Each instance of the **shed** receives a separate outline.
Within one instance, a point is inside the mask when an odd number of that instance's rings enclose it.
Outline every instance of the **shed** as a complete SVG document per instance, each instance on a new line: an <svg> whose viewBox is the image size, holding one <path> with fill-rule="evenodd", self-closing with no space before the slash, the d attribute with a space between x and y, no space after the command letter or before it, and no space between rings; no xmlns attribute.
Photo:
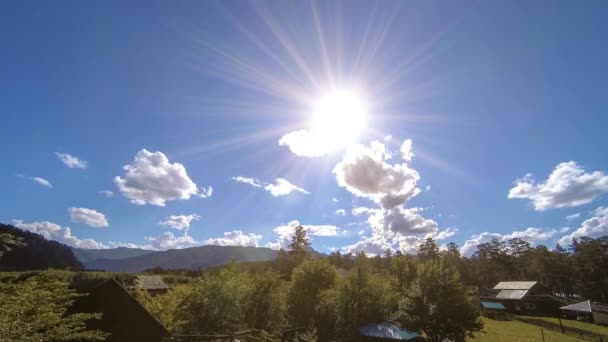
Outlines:
<svg viewBox="0 0 608 342"><path fill-rule="evenodd" d="M577 319L595 323L598 324L608 324L608 304L605 304L594 302L588 300L581 302L561 307L560 309L568 316L576 316Z"/></svg>
<svg viewBox="0 0 608 342"><path fill-rule="evenodd" d="M376 342L385 341L424 341L419 334L402 328L392 323L385 322L380 324L372 324L359 328L359 333L361 336L361 341L372 341Z"/></svg>
<svg viewBox="0 0 608 342"><path fill-rule="evenodd" d="M483 315L486 317L497 320L506 320L506 308L502 303L498 302L492 302L482 301L480 303Z"/></svg>

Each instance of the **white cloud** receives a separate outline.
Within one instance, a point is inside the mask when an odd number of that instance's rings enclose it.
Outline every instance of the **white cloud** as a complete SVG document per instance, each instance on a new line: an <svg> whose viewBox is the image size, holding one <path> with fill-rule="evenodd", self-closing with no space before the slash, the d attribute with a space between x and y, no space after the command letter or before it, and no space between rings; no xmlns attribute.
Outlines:
<svg viewBox="0 0 608 342"><path fill-rule="evenodd" d="M74 168L85 169L87 168L87 162L69 154L65 153L61 153L55 152L60 161L70 168Z"/></svg>
<svg viewBox="0 0 608 342"><path fill-rule="evenodd" d="M267 247L274 249L281 249L279 248L287 249L295 232L295 228L300 225L300 221L294 220L285 225L279 226L273 229L273 233L277 236L277 241L267 243ZM330 225L302 225L302 226L309 236L337 236L340 232L337 226Z"/></svg>
<svg viewBox="0 0 608 342"><path fill-rule="evenodd" d="M414 156L413 152L412 151L412 142L410 139L406 139L403 143L400 149L401 156L405 161L409 162Z"/></svg>
<svg viewBox="0 0 608 342"><path fill-rule="evenodd" d="M18 228L42 235L47 239L58 241L72 247L92 249L98 249L109 248L105 245L92 239L81 239L73 235L69 227L62 227L54 223L46 221L39 222L37 221L29 223L25 223L21 220L16 219L11 222Z"/></svg>
<svg viewBox="0 0 608 342"><path fill-rule="evenodd" d="M159 224L170 227L177 230L189 230L190 226L193 221L198 221L200 218L200 216L196 214L192 214L188 215L171 215L164 221L159 222Z"/></svg>
<svg viewBox="0 0 608 342"><path fill-rule="evenodd" d="M424 218L418 213L422 211L420 208L405 208L402 206L398 206L387 210L383 209L375 209L368 219L370 226L376 231L385 234L393 234L397 233L403 235L411 235L435 233L439 231L438 225L434 220Z"/></svg>
<svg viewBox="0 0 608 342"><path fill-rule="evenodd" d="M214 190L212 186L208 186L207 188L201 187L199 190L198 196L202 198L208 198L212 196L214 192Z"/></svg>
<svg viewBox="0 0 608 342"><path fill-rule="evenodd" d="M331 152L329 145L323 139L319 139L319 137L307 130L298 130L286 134L281 137L279 141L279 146L287 146L293 154L303 157L319 157L327 154Z"/></svg>
<svg viewBox="0 0 608 342"><path fill-rule="evenodd" d="M258 188L262 186L259 180L258 180L254 178L239 176L235 176L237 177L232 177L233 180L239 183L248 184L254 187L256 187Z"/></svg>
<svg viewBox="0 0 608 342"><path fill-rule="evenodd" d="M244 246L259 247L259 241L262 237L261 235L253 234L254 233L246 234L239 230L229 232L225 232L223 237L219 238L214 238L204 241L205 246L206 245L231 246Z"/></svg>
<svg viewBox="0 0 608 342"><path fill-rule="evenodd" d="M109 190L102 190L97 193L104 195L106 198L110 198L113 197L114 194L115 193Z"/></svg>
<svg viewBox="0 0 608 342"><path fill-rule="evenodd" d="M378 142L373 142L370 147L358 145L351 146L344 155L343 159L334 169L339 186L343 187L356 196L373 199L384 208L392 208L403 203L419 193L416 184L420 177L416 171L408 167L407 163L397 164L392 165L385 162L389 155L384 145Z"/></svg>
<svg viewBox="0 0 608 342"><path fill-rule="evenodd" d="M571 221L576 219L580 217L581 215L580 213L576 213L571 215L566 216L566 220Z"/></svg>
<svg viewBox="0 0 608 342"><path fill-rule="evenodd" d="M604 213L601 209L598 213L603 215L590 218L584 221L579 228L574 231L570 234L562 237L558 242L561 246L567 246L571 244L574 238L588 237L593 238L597 238L608 235L608 213Z"/></svg>
<svg viewBox="0 0 608 342"><path fill-rule="evenodd" d="M171 232L167 232L155 237L146 237L145 239L151 244L148 248L160 250L175 249L179 249L197 246L202 244L195 240L190 236L187 233L182 236L176 236Z"/></svg>
<svg viewBox="0 0 608 342"><path fill-rule="evenodd" d="M608 216L608 207L598 207L593 211L593 215L596 216Z"/></svg>
<svg viewBox="0 0 608 342"><path fill-rule="evenodd" d="M191 196L198 195L202 197L207 197L211 195L213 189L210 187L207 189L199 189L195 183L189 177L184 166L179 163L175 163L171 164L165 155L161 152L150 152L145 149L141 149L136 155L132 164L125 165L123 170L127 171L123 177L117 176L113 179L116 185L123 195L130 199L132 203L139 205L152 204L150 205L164 206L166 201L176 200L180 199L185 200L190 199Z"/></svg>
<svg viewBox="0 0 608 342"><path fill-rule="evenodd" d="M104 214L92 209L84 208L72 207L68 209L72 222L78 223L82 223L92 227L106 227L109 225L107 220Z"/></svg>
<svg viewBox="0 0 608 342"><path fill-rule="evenodd" d="M477 245L489 242L495 238L502 242L506 242L511 239L515 238L519 238L528 242L534 245L534 244L551 239L554 235L558 233L558 230L552 229L547 229L532 227L528 227L527 229L520 231L514 231L509 234L504 234L485 232L471 237L471 239L465 241L460 251L463 256L471 256L477 249Z"/></svg>
<svg viewBox="0 0 608 342"><path fill-rule="evenodd" d="M431 190L431 185L427 185L425 188L426 193L427 192Z"/></svg>
<svg viewBox="0 0 608 342"><path fill-rule="evenodd" d="M50 181L47 180L41 177L33 177L32 180L41 185L48 188L52 188L53 187Z"/></svg>
<svg viewBox="0 0 608 342"><path fill-rule="evenodd" d="M603 193L608 192L608 176L602 172L598 171L587 173L573 161L558 164L545 182L537 183L530 174L520 179L516 180L515 186L509 191L508 198L518 198L531 200L535 210L540 211L553 208L572 207L578 206L590 203L596 198Z"/></svg>
<svg viewBox="0 0 608 342"><path fill-rule="evenodd" d="M339 209L335 211L336 215L341 216L345 216L346 214L346 213L345 209Z"/></svg>
<svg viewBox="0 0 608 342"><path fill-rule="evenodd" d="M340 201L336 198L332 198L332 202L337 203Z"/></svg>
<svg viewBox="0 0 608 342"><path fill-rule="evenodd" d="M298 187L283 178L277 178L274 184L269 184L264 187L264 189L271 193L272 196L280 196L287 195L294 191L300 192L306 194L311 194L306 190Z"/></svg>

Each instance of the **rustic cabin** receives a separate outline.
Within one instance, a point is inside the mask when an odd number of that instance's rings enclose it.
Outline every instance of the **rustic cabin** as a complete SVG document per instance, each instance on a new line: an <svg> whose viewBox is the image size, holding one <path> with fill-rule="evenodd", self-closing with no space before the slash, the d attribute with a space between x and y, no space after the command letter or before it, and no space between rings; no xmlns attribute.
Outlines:
<svg viewBox="0 0 608 342"><path fill-rule="evenodd" d="M418 341L424 341L424 339L417 333L409 331L391 323L386 322L379 324L371 324L360 328L359 331L360 336L358 341L380 342L409 341L413 342Z"/></svg>
<svg viewBox="0 0 608 342"><path fill-rule="evenodd" d="M87 293L88 295L79 298L70 310L74 312L101 313L103 317L99 320L91 320L87 322L87 328L100 330L111 334L106 341L161 342L169 333L167 329L138 302L120 282L113 278L100 278L96 279L76 279L70 286L80 293Z"/></svg>
<svg viewBox="0 0 608 342"><path fill-rule="evenodd" d="M499 282L493 289L496 293L492 300L494 302L499 302L504 305L506 311L517 314L534 316L539 315L549 315L553 316L558 312L561 302L545 287L536 281L508 281L504 282Z"/></svg>
<svg viewBox="0 0 608 342"><path fill-rule="evenodd" d="M588 300L581 302L561 307L562 312L565 317L582 321L604 325L608 325L608 304L605 304L594 302Z"/></svg>

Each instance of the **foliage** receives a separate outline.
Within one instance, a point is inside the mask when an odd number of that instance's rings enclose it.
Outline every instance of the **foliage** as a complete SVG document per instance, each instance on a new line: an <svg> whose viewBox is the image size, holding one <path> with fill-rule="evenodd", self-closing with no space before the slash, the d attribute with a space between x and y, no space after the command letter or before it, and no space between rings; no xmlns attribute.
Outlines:
<svg viewBox="0 0 608 342"><path fill-rule="evenodd" d="M408 291L399 304L399 309L396 318L402 325L414 330L424 332L428 339L433 342L439 342L447 339L457 342L462 342L475 331L479 331L482 327L478 310L468 296L461 282L457 272L442 259L436 259L418 265L417 278L412 284Z"/></svg>
<svg viewBox="0 0 608 342"><path fill-rule="evenodd" d="M79 270L84 267L76 258L71 249L67 246L55 241L47 240L41 235L26 231L20 229L10 225L0 224L0 254L4 254L0 258L0 270L7 271L30 270L44 270L50 268L68 268L74 270Z"/></svg>
<svg viewBox="0 0 608 342"><path fill-rule="evenodd" d="M179 332L183 330L187 321L181 313L186 302L186 299L192 294L193 286L182 284L172 287L170 291L163 295L151 296L146 290L137 289L134 291L134 295L146 308L154 316L171 332Z"/></svg>
<svg viewBox="0 0 608 342"><path fill-rule="evenodd" d="M245 300L244 309L248 327L278 333L286 324L285 320L286 304L287 282L283 281L277 273L273 272L266 272L255 274L250 276L250 289Z"/></svg>
<svg viewBox="0 0 608 342"><path fill-rule="evenodd" d="M30 341L70 341L74 340L85 341L100 341L105 339L106 334L95 330L87 330L85 324L87 320L100 318L101 314L69 313L69 308L80 295L68 288L69 283L64 272L58 272L50 271L31 276L20 282L9 284L4 283L0 284L0 290L3 294L0 298L0 341L22 341L25 336Z"/></svg>

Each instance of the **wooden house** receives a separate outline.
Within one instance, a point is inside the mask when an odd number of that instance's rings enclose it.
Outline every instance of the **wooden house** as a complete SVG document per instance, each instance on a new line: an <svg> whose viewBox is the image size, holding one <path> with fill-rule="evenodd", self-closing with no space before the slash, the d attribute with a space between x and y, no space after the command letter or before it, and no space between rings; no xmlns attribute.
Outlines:
<svg viewBox="0 0 608 342"><path fill-rule="evenodd" d="M495 292L495 297L491 298L493 302L499 302L503 304L507 311L515 314L528 315L546 315L555 316L558 312L561 302L545 287L536 281L508 281L504 282L499 282L493 289Z"/></svg>

